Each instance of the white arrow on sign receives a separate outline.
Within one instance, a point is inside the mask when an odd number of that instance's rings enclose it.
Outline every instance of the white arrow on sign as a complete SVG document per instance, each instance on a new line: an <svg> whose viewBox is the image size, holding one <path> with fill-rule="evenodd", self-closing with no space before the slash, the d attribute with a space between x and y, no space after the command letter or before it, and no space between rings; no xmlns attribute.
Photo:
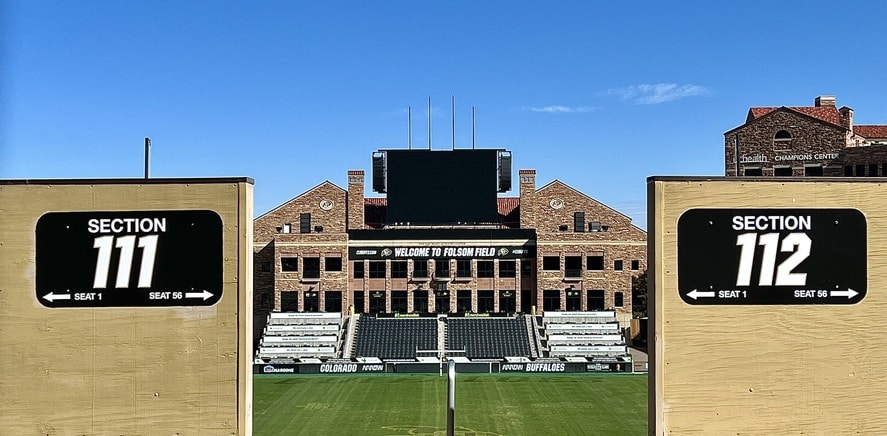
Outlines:
<svg viewBox="0 0 887 436"><path fill-rule="evenodd" d="M830 296L835 297L846 297L849 299L854 297L859 294L859 293L849 288L845 291L841 291L837 290L833 291L830 291Z"/></svg>
<svg viewBox="0 0 887 436"><path fill-rule="evenodd" d="M186 292L185 294L186 298L202 298L204 301L212 297L214 294L211 293L205 290L201 291L203 292Z"/></svg>
<svg viewBox="0 0 887 436"><path fill-rule="evenodd" d="M51 302L55 301L56 300L70 300L72 295L68 294L56 294L52 292L49 293L43 296L43 298Z"/></svg>
<svg viewBox="0 0 887 436"><path fill-rule="evenodd" d="M696 300L700 297L714 297L716 292L712 291L699 291L695 289L693 290L687 294L687 296Z"/></svg>

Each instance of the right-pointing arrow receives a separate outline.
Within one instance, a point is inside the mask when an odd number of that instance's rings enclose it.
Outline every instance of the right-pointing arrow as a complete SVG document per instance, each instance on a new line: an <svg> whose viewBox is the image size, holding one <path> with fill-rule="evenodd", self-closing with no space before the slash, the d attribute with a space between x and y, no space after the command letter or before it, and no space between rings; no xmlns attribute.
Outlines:
<svg viewBox="0 0 887 436"><path fill-rule="evenodd" d="M208 299L214 295L214 294L211 293L205 290L204 290L200 292L186 292L185 297L188 298L200 298L204 300L204 301Z"/></svg>
<svg viewBox="0 0 887 436"><path fill-rule="evenodd" d="M849 299L854 297L859 294L859 293L849 288L845 291L836 290L834 291L830 291L830 296L835 297L846 297Z"/></svg>
<svg viewBox="0 0 887 436"><path fill-rule="evenodd" d="M696 300L700 297L714 297L716 292L712 291L698 291L696 288L688 293L687 292L687 296L695 300Z"/></svg>

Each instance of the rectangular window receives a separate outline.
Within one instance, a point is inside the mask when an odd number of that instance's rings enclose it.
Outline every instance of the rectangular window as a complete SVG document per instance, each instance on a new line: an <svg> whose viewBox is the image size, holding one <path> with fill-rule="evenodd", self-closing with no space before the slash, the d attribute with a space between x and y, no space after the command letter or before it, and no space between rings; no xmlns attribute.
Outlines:
<svg viewBox="0 0 887 436"><path fill-rule="evenodd" d="M406 313L408 307L407 290L393 290L391 293L391 311L395 313Z"/></svg>
<svg viewBox="0 0 887 436"><path fill-rule="evenodd" d="M848 165L844 167L844 176L848 177L853 176L853 166L849 165Z"/></svg>
<svg viewBox="0 0 887 436"><path fill-rule="evenodd" d="M457 312L461 312L466 313L472 312L471 299L472 301L471 290L457 290Z"/></svg>
<svg viewBox="0 0 887 436"><path fill-rule="evenodd" d="M282 257L281 260L281 272L294 272L298 271L298 257Z"/></svg>
<svg viewBox="0 0 887 436"><path fill-rule="evenodd" d="M856 165L855 170L855 174L857 177L866 175L865 174L865 165L862 164Z"/></svg>
<svg viewBox="0 0 887 436"><path fill-rule="evenodd" d="M543 310L548 311L560 311L560 290L543 290Z"/></svg>
<svg viewBox="0 0 887 436"><path fill-rule="evenodd" d="M471 268L471 259L456 259L456 277L463 278L468 278L472 277Z"/></svg>
<svg viewBox="0 0 887 436"><path fill-rule="evenodd" d="M413 260L413 278L428 278L428 264L427 260L421 259L423 260Z"/></svg>
<svg viewBox="0 0 887 436"><path fill-rule="evenodd" d="M477 263L477 277L482 278L490 278L494 277L494 261L490 260L480 261L480 259ZM492 295L490 297L492 300Z"/></svg>
<svg viewBox="0 0 887 436"><path fill-rule="evenodd" d="M604 290L589 290L587 294L587 311L605 310L605 294Z"/></svg>
<svg viewBox="0 0 887 436"><path fill-rule="evenodd" d="M574 232L585 232L585 216L584 212L574 212Z"/></svg>
<svg viewBox="0 0 887 436"><path fill-rule="evenodd" d="M369 278L373 279L376 278L386 278L386 268L385 261L369 261Z"/></svg>
<svg viewBox="0 0 887 436"><path fill-rule="evenodd" d="M447 278L450 276L449 272L449 268L450 264L449 259L435 259L435 266L434 277L439 278Z"/></svg>
<svg viewBox="0 0 887 436"><path fill-rule="evenodd" d="M600 271L604 270L604 255L602 252L600 253L591 254L587 256L586 265L586 269L590 271Z"/></svg>
<svg viewBox="0 0 887 436"><path fill-rule="evenodd" d="M364 278L364 262L362 261L355 261L353 265L353 278L357 279L361 279Z"/></svg>
<svg viewBox="0 0 887 436"><path fill-rule="evenodd" d="M623 307L624 305L624 296L623 292L618 291L614 293L614 303L615 307Z"/></svg>
<svg viewBox="0 0 887 436"><path fill-rule="evenodd" d="M408 278L407 265L407 261L391 261L391 278Z"/></svg>
<svg viewBox="0 0 887 436"><path fill-rule="evenodd" d="M506 278L516 278L516 265L514 260L499 260L499 277Z"/></svg>
<svg viewBox="0 0 887 436"><path fill-rule="evenodd" d="M521 278L531 278L533 272L534 266L534 262L528 259L521 259Z"/></svg>
<svg viewBox="0 0 887 436"><path fill-rule="evenodd" d="M325 257L324 261L325 265L325 271L332 272L342 272L342 257Z"/></svg>
<svg viewBox="0 0 887 436"><path fill-rule="evenodd" d="M588 223L589 231L592 232L600 232L602 231L602 227L600 222L590 222Z"/></svg>
<svg viewBox="0 0 887 436"><path fill-rule="evenodd" d="M303 260L303 278L320 278L320 257L304 257Z"/></svg>
<svg viewBox="0 0 887 436"><path fill-rule="evenodd" d="M805 173L804 175L808 177L816 177L823 176L823 167L821 166L805 166Z"/></svg>
<svg viewBox="0 0 887 436"><path fill-rule="evenodd" d="M560 271L560 256L543 256L543 271Z"/></svg>
<svg viewBox="0 0 887 436"><path fill-rule="evenodd" d="M270 272L271 270L271 262L267 261L262 261L261 263L260 261L259 271L262 272Z"/></svg>
<svg viewBox="0 0 887 436"><path fill-rule="evenodd" d="M283 224L281 232L284 233L291 233L292 229L292 227L291 223L287 223Z"/></svg>
<svg viewBox="0 0 887 436"><path fill-rule="evenodd" d="M582 260L581 256L565 256L564 266L565 268L565 277L577 278L582 276Z"/></svg>
<svg viewBox="0 0 887 436"><path fill-rule="evenodd" d="M762 168L757 167L759 168L745 168L744 171L744 176L762 176L763 174Z"/></svg>
<svg viewBox="0 0 887 436"><path fill-rule="evenodd" d="M311 233L311 213L300 213L300 233Z"/></svg>
<svg viewBox="0 0 887 436"><path fill-rule="evenodd" d="M784 176L792 176L792 168L787 166L776 166L778 167L774 167L774 175L777 176L783 177Z"/></svg>
<svg viewBox="0 0 887 436"><path fill-rule="evenodd" d="M639 270L640 261L638 260L632 260L631 263L631 268L634 272L635 271Z"/></svg>
<svg viewBox="0 0 887 436"><path fill-rule="evenodd" d="M619 271L623 270L623 260L619 259L614 261L614 270Z"/></svg>
<svg viewBox="0 0 887 436"><path fill-rule="evenodd" d="M879 176L878 175L878 165L876 164L869 164L869 171L868 176L875 177Z"/></svg>
<svg viewBox="0 0 887 436"><path fill-rule="evenodd" d="M494 290L479 290L477 294L478 296L478 313L491 313L495 310L494 303Z"/></svg>
<svg viewBox="0 0 887 436"><path fill-rule="evenodd" d="M883 176L887 176L887 163L882 163L881 170L882 177Z"/></svg>

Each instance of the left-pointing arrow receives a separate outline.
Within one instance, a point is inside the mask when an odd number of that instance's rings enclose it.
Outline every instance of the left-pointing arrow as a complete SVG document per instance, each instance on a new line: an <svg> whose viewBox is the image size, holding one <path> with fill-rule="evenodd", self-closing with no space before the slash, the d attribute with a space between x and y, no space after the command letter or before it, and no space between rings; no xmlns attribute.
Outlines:
<svg viewBox="0 0 887 436"><path fill-rule="evenodd" d="M52 292L49 293L43 296L43 298L51 302L55 301L56 300L70 300L72 295L68 294L56 294Z"/></svg>
<svg viewBox="0 0 887 436"><path fill-rule="evenodd" d="M697 289L693 289L691 292L687 293L687 296L695 300L696 300L701 297L714 297L716 292L712 291L698 291Z"/></svg>

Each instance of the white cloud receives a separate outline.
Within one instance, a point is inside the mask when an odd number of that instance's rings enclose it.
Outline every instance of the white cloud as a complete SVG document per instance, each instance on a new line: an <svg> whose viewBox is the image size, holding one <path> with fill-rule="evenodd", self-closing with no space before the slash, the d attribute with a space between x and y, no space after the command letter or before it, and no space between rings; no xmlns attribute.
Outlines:
<svg viewBox="0 0 887 436"><path fill-rule="evenodd" d="M528 109L534 112L551 113L579 113L590 112L595 108L586 106L572 107L560 105L549 105L551 106L535 107L531 107Z"/></svg>
<svg viewBox="0 0 887 436"><path fill-rule="evenodd" d="M705 95L708 93L708 89L702 86L690 84L680 85L673 83L661 83L657 84L643 84L631 85L626 87L609 89L607 93L612 95L616 95L625 101L631 101L636 104L659 104L687 97Z"/></svg>

